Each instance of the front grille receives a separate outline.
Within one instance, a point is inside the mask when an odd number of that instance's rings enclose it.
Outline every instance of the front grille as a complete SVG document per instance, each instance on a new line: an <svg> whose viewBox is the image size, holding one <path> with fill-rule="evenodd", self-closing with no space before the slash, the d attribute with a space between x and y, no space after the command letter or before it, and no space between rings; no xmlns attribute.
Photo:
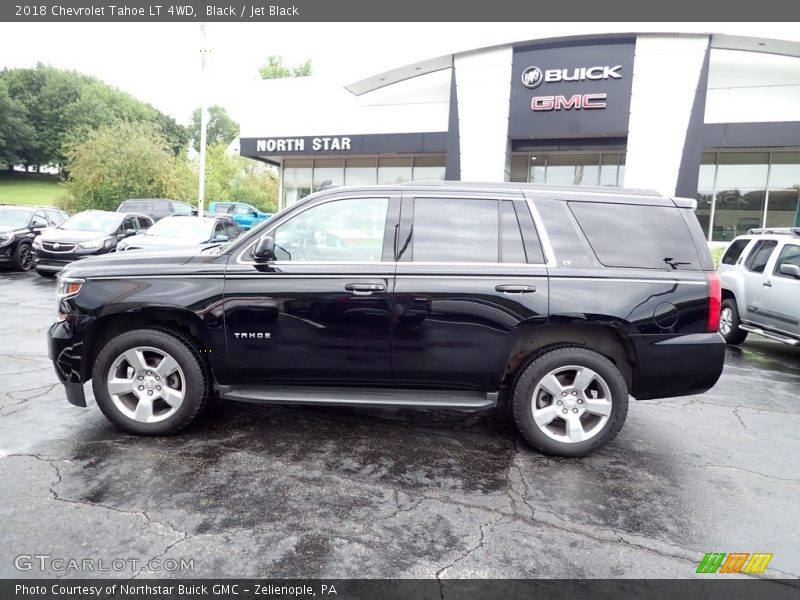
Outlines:
<svg viewBox="0 0 800 600"><path fill-rule="evenodd" d="M47 242L43 241L42 244L43 249L48 251L55 252L70 252L74 250L76 246L76 243L53 242Z"/></svg>

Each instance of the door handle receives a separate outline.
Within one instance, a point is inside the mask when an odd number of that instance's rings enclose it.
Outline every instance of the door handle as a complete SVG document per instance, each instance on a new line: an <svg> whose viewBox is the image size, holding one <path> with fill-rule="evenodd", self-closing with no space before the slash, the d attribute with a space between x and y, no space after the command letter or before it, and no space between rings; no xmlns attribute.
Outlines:
<svg viewBox="0 0 800 600"><path fill-rule="evenodd" d="M496 291L506 293L532 293L536 291L536 287L531 285L497 285L495 288Z"/></svg>
<svg viewBox="0 0 800 600"><path fill-rule="evenodd" d="M767 281L761 284L764 286L767 287L772 287L773 283L772 285L771 281Z"/></svg>
<svg viewBox="0 0 800 600"><path fill-rule="evenodd" d="M384 284L367 283L349 283L344 285L345 291L349 291L357 295L369 295L375 292L381 292L385 291L386 287Z"/></svg>

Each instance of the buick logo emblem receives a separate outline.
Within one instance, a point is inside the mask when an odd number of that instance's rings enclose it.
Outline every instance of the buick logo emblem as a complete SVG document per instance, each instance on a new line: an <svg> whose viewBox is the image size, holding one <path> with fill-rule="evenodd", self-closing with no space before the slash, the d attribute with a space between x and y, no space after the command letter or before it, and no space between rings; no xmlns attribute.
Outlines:
<svg viewBox="0 0 800 600"><path fill-rule="evenodd" d="M57 242L53 244L53 248L56 249L56 250L60 248L60 243Z"/></svg>
<svg viewBox="0 0 800 600"><path fill-rule="evenodd" d="M522 84L527 88L532 89L536 88L544 81L544 75L541 69L537 66L530 66L523 71L521 77Z"/></svg>

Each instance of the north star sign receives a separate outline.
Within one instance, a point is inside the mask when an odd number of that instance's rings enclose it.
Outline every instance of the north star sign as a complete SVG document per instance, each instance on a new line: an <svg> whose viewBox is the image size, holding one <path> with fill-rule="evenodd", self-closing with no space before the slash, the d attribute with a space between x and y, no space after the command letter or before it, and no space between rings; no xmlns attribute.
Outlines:
<svg viewBox="0 0 800 600"><path fill-rule="evenodd" d="M307 143L309 149L315 152L348 151L351 150L352 144L351 138L346 136L338 137L320 137L306 138L302 137L292 138L269 138L256 140L256 152L263 152L278 153L287 152L305 152L307 148Z"/></svg>

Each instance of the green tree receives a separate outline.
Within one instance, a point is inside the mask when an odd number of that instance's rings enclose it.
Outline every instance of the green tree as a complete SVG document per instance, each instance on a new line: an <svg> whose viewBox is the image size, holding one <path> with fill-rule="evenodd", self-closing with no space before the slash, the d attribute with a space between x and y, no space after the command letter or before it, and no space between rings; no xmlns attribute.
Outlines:
<svg viewBox="0 0 800 600"><path fill-rule="evenodd" d="M227 145L217 144L208 148L206 159L206 197L208 202L221 201L238 201L250 203L262 210L273 212L277 211L278 188L278 177L274 170L260 163L227 152Z"/></svg>
<svg viewBox="0 0 800 600"><path fill-rule="evenodd" d="M276 79L294 77L303 77L312 75L312 64L310 59L295 67L291 68L284 65L282 56L278 55L272 55L267 58L267 62L259 68L259 72L262 79Z"/></svg>
<svg viewBox="0 0 800 600"><path fill-rule="evenodd" d="M75 137L64 146L68 176L65 186L68 193L67 207L74 211L96 208L114 210L123 199L139 197L164 197L190 201L194 201L197 185L197 177L184 154L176 156L158 127L152 123L123 121L116 121L110 124L104 124L95 129L85 129L85 135Z"/></svg>
<svg viewBox="0 0 800 600"><path fill-rule="evenodd" d="M9 169L23 160L22 149L35 144L35 131L27 122L27 113L24 107L9 96L7 87L4 81L0 78L0 166L4 166Z"/></svg>
<svg viewBox="0 0 800 600"><path fill-rule="evenodd" d="M216 105L208 109L209 117L207 127L207 147L213 146L219 144L227 146L238 136L240 128L238 123L229 116L223 107ZM201 108L198 108L193 111L192 122L188 129L188 134L193 146L195 150L199 152L200 146Z"/></svg>
<svg viewBox="0 0 800 600"><path fill-rule="evenodd" d="M7 69L0 72L0 79L7 85L9 98L24 109L26 122L33 129L34 135L25 137L14 151L20 162L30 165L54 164L63 165L65 158L63 150L66 141L78 131L82 132L118 120L124 120L154 124L167 140L172 152L176 155L186 148L188 137L187 131L172 118L128 94L86 75L40 64L32 69Z"/></svg>

